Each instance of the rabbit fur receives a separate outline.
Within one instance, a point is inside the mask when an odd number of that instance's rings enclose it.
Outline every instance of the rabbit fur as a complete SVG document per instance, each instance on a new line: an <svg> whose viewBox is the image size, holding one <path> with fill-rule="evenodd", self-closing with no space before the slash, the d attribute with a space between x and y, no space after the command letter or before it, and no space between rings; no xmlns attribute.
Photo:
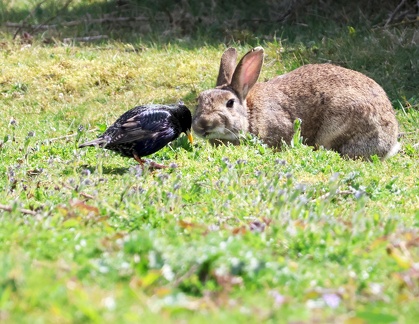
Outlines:
<svg viewBox="0 0 419 324"><path fill-rule="evenodd" d="M280 147L283 142L290 144L294 133L293 123L297 118L301 119L301 134L306 145L321 147L339 152L344 157L369 159L373 154L383 159L396 154L400 146L397 140L398 132L398 125L393 108L385 92L375 81L361 73L331 64L311 64L305 65L291 72L274 78L266 82L257 83L263 62L264 52L263 47L256 47L247 53L236 66L237 52L234 48L227 49L222 56L216 88L200 93L196 110L193 119L193 130L199 136L213 143L217 142L239 144L239 133L249 132L257 136L271 147Z"/></svg>

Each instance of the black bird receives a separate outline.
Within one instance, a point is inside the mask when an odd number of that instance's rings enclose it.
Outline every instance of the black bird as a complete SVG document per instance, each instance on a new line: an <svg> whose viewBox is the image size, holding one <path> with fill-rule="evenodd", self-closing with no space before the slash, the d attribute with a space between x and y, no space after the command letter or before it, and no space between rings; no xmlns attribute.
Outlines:
<svg viewBox="0 0 419 324"><path fill-rule="evenodd" d="M190 110L181 102L176 105L163 105L153 104L142 106L138 106L126 112L117 119L115 123L96 139L79 145L79 148L90 146L99 146L116 152L125 157L131 157L143 165L142 157L149 155L156 152L172 141L179 137L182 132L186 134L191 144L194 142L190 131L191 127L192 119ZM155 163L151 165L154 168L164 168L166 166Z"/></svg>

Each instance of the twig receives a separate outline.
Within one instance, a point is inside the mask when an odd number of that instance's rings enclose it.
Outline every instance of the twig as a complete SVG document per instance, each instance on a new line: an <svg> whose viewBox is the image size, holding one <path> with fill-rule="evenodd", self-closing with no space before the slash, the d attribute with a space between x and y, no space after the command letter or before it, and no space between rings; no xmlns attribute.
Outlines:
<svg viewBox="0 0 419 324"><path fill-rule="evenodd" d="M393 20L398 11L401 9L404 4L405 4L406 0L401 0L401 1L394 11L392 13L389 18L386 22L384 26L387 27Z"/></svg>
<svg viewBox="0 0 419 324"><path fill-rule="evenodd" d="M68 139L72 137L74 137L78 135L78 133L73 133L75 134L71 134L58 137L47 139L42 141L45 142L50 142L64 139ZM86 133L94 132L98 130L98 128L92 128L94 129L87 130Z"/></svg>
<svg viewBox="0 0 419 324"><path fill-rule="evenodd" d="M400 132L398 135L398 138L402 138L406 136L406 135L410 135L419 133L419 130L415 130L415 131L404 132Z"/></svg>
<svg viewBox="0 0 419 324"><path fill-rule="evenodd" d="M63 182L62 183L63 187L65 187L66 188L77 192L79 193L79 195L88 199L95 199L95 197L89 194L83 192L79 192L78 191L76 188L74 188L71 186Z"/></svg>
<svg viewBox="0 0 419 324"><path fill-rule="evenodd" d="M125 22L148 21L150 21L150 18L142 16L136 17L109 17L90 19L86 19L64 22L58 24L54 24L48 25L44 23L42 24L32 25L28 26L35 30L42 29L49 29L56 28L59 26L69 27L87 23L104 23ZM19 23L10 22L6 22L4 26L11 28L21 28L25 26L25 24ZM161 21L168 21L164 18L156 18L152 20Z"/></svg>
<svg viewBox="0 0 419 324"><path fill-rule="evenodd" d="M180 284L186 279L190 277L192 274L198 270L198 265L194 264L196 265L191 266L188 271L179 277L175 279L174 283L173 281L173 286L176 287Z"/></svg>
<svg viewBox="0 0 419 324"><path fill-rule="evenodd" d="M37 214L35 211L30 210L26 209L18 208L17 210L22 213L34 216ZM0 204L0 210L3 210L8 212L12 212L13 210L13 208L9 206L3 205Z"/></svg>
<svg viewBox="0 0 419 324"><path fill-rule="evenodd" d="M397 22L393 24L390 24L386 26L377 26L372 28L372 30L380 30L391 27L403 26L408 25L417 24L419 21L418 19L413 19L415 20L409 20Z"/></svg>
<svg viewBox="0 0 419 324"><path fill-rule="evenodd" d="M68 0L55 16L51 17L44 21L45 22L40 25L48 24L47 23L55 19L59 14L60 13L64 11L70 4L73 0ZM30 33L34 33L39 29L37 28L33 28Z"/></svg>
<svg viewBox="0 0 419 324"><path fill-rule="evenodd" d="M45 2L46 2L46 0L42 0L44 1L39 2L34 8L27 16L20 25L18 29L16 31L13 37L13 41L15 39L21 30L25 25L25 23L32 15L33 17L34 12Z"/></svg>
<svg viewBox="0 0 419 324"><path fill-rule="evenodd" d="M354 190L342 190L342 191L338 189L334 195L349 195L354 193ZM332 195L330 192L327 192L327 193L323 195L312 200L312 202L319 200L324 200L328 198L328 197Z"/></svg>
<svg viewBox="0 0 419 324"><path fill-rule="evenodd" d="M95 197L89 194L82 192L79 193L80 195L81 196L88 199L95 199Z"/></svg>
<svg viewBox="0 0 419 324"><path fill-rule="evenodd" d="M100 40L104 39L108 39L108 36L106 35L98 35L96 36L79 37L69 38L64 38L63 41L65 43L70 43L75 41L80 42L87 42Z"/></svg>

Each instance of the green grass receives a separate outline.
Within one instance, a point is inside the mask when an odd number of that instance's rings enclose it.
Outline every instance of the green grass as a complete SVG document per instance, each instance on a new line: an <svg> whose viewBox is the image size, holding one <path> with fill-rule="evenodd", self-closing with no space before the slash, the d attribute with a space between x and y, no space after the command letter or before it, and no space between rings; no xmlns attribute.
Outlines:
<svg viewBox="0 0 419 324"><path fill-rule="evenodd" d="M418 317L419 288L417 275L419 230L418 105L414 74L418 67L416 47L391 41L396 31L352 35L345 28L326 40L319 32L311 42L306 38L251 39L238 47L241 54L260 41L268 54L261 79L291 70L304 63L328 60L367 73L384 86L396 108L402 132L402 151L390 160L366 162L341 159L335 152L313 149L297 143L280 151L273 151L254 138L246 137L242 146L223 146L215 148L198 139L192 148L183 137L149 158L172 168L152 172L140 169L136 162L96 148L77 149L78 142L93 138L128 108L147 103L172 103L182 99L193 110L197 93L213 86L224 45L202 44L199 40L163 42L139 41L130 43L114 41L95 45L65 45L43 46L38 39L30 46L6 39L0 54L0 187L0 204L12 210L0 210L0 320L11 323L122 322L261 322L414 323ZM404 63L407 58L412 70L397 68Z"/></svg>

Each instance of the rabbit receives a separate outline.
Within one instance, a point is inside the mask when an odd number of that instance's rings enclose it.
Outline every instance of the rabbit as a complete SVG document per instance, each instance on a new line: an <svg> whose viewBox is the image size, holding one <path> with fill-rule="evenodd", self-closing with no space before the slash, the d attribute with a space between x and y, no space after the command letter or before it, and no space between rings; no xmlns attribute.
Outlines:
<svg viewBox="0 0 419 324"><path fill-rule="evenodd" d="M384 160L398 152L400 145L397 140L398 134L398 125L393 108L384 90L372 79L358 72L331 64L308 64L267 81L257 83L264 57L263 47L256 47L249 51L236 66L237 52L234 48L229 48L223 53L215 89L207 90L199 94L198 103L193 118L192 128L198 136L209 140L213 145L217 142L239 144L239 133L250 132L258 137L269 146L279 149L283 141L289 144L294 136L293 123L298 117L301 121L301 135L306 145L317 147L322 146L326 149L337 151L340 155L352 159L363 158L369 160L373 154Z"/></svg>

